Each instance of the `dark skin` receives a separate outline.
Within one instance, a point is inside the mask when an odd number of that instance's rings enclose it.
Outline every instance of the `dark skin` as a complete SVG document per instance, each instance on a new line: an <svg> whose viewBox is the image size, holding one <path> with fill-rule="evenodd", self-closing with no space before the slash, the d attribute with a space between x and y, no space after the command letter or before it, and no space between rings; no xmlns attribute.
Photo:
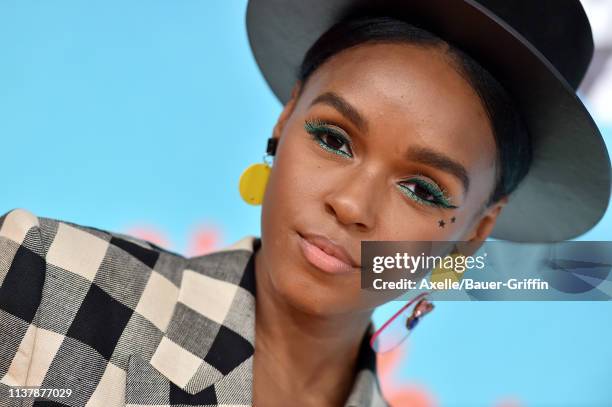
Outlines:
<svg viewBox="0 0 612 407"><path fill-rule="evenodd" d="M324 234L343 246L354 259L360 259L360 240L447 240L481 242L490 234L506 198L489 206L485 205L494 187L496 168L496 148L490 123L480 99L443 48L427 48L405 44L362 44L335 55L315 71L305 84L296 84L292 97L285 106L273 130L273 135L279 142L262 209L262 246L255 258L257 293L256 314L256 344L254 360L254 405L268 407L294 405L297 399L304 406L342 406L351 391L359 345L369 323L374 308L391 299L360 289L360 273L330 274L319 270L305 259L298 245L299 231ZM398 188L398 183L416 191L415 177L440 187L455 208L429 205ZM350 146L324 135L324 139L346 155L334 153L322 147L303 126L309 120L321 121L338 129L350 139ZM341 109L337 96L353 109ZM440 219L447 220L444 228L437 226ZM432 197L420 189L422 199Z"/></svg>

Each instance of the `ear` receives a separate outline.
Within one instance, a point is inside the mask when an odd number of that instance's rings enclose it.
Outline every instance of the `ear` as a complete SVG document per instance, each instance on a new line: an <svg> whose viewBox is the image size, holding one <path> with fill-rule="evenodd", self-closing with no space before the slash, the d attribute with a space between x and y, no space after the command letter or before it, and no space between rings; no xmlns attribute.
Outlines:
<svg viewBox="0 0 612 407"><path fill-rule="evenodd" d="M459 252L465 255L472 255L479 249L486 239L491 233L496 223L497 218L508 201L508 197L504 197L486 208L480 218L474 226L468 236L461 245L463 247L458 247Z"/></svg>
<svg viewBox="0 0 612 407"><path fill-rule="evenodd" d="M281 113L278 118L276 123L273 129L273 138L280 140L281 135L285 125L287 121L293 112L297 103L297 101L301 92L301 82L297 81L292 90L291 96L285 105Z"/></svg>

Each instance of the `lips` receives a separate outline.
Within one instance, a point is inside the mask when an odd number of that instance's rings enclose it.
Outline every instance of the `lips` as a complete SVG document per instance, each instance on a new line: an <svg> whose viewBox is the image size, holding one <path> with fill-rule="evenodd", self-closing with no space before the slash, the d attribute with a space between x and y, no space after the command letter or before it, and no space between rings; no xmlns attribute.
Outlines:
<svg viewBox="0 0 612 407"><path fill-rule="evenodd" d="M300 237L300 247L305 258L313 265L323 271L330 273L341 273L356 272L360 271L360 266L353 259L345 248L322 235L310 233L298 233Z"/></svg>

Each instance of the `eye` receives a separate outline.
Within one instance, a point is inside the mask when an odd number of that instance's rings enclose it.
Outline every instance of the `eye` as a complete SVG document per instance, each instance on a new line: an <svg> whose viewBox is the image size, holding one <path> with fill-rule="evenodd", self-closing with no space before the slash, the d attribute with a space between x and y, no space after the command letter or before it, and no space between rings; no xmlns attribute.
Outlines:
<svg viewBox="0 0 612 407"><path fill-rule="evenodd" d="M451 200L442 189L436 184L420 178L413 178L397 184L399 189L411 199L417 202L428 205L448 209L454 209L458 207L451 204Z"/></svg>
<svg viewBox="0 0 612 407"><path fill-rule="evenodd" d="M346 157L352 157L349 138L344 134L344 132L337 127L320 121L306 121L304 126L306 130L322 148L332 153Z"/></svg>

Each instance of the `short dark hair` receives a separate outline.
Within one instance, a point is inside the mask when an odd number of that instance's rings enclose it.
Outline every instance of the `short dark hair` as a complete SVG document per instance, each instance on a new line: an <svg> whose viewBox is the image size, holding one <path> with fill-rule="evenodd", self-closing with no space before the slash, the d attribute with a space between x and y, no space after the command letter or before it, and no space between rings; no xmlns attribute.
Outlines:
<svg viewBox="0 0 612 407"><path fill-rule="evenodd" d="M460 73L468 81L480 98L492 127L497 149L497 165L496 184L487 202L487 206L512 193L528 172L532 161L532 146L529 132L512 98L504 88L492 75L470 56L455 46L424 29L408 22L387 16L364 16L346 20L336 24L323 34L308 50L299 69L298 79L303 86L310 76L331 57L339 52L363 43L406 43L426 47L439 48L449 55Z"/></svg>

